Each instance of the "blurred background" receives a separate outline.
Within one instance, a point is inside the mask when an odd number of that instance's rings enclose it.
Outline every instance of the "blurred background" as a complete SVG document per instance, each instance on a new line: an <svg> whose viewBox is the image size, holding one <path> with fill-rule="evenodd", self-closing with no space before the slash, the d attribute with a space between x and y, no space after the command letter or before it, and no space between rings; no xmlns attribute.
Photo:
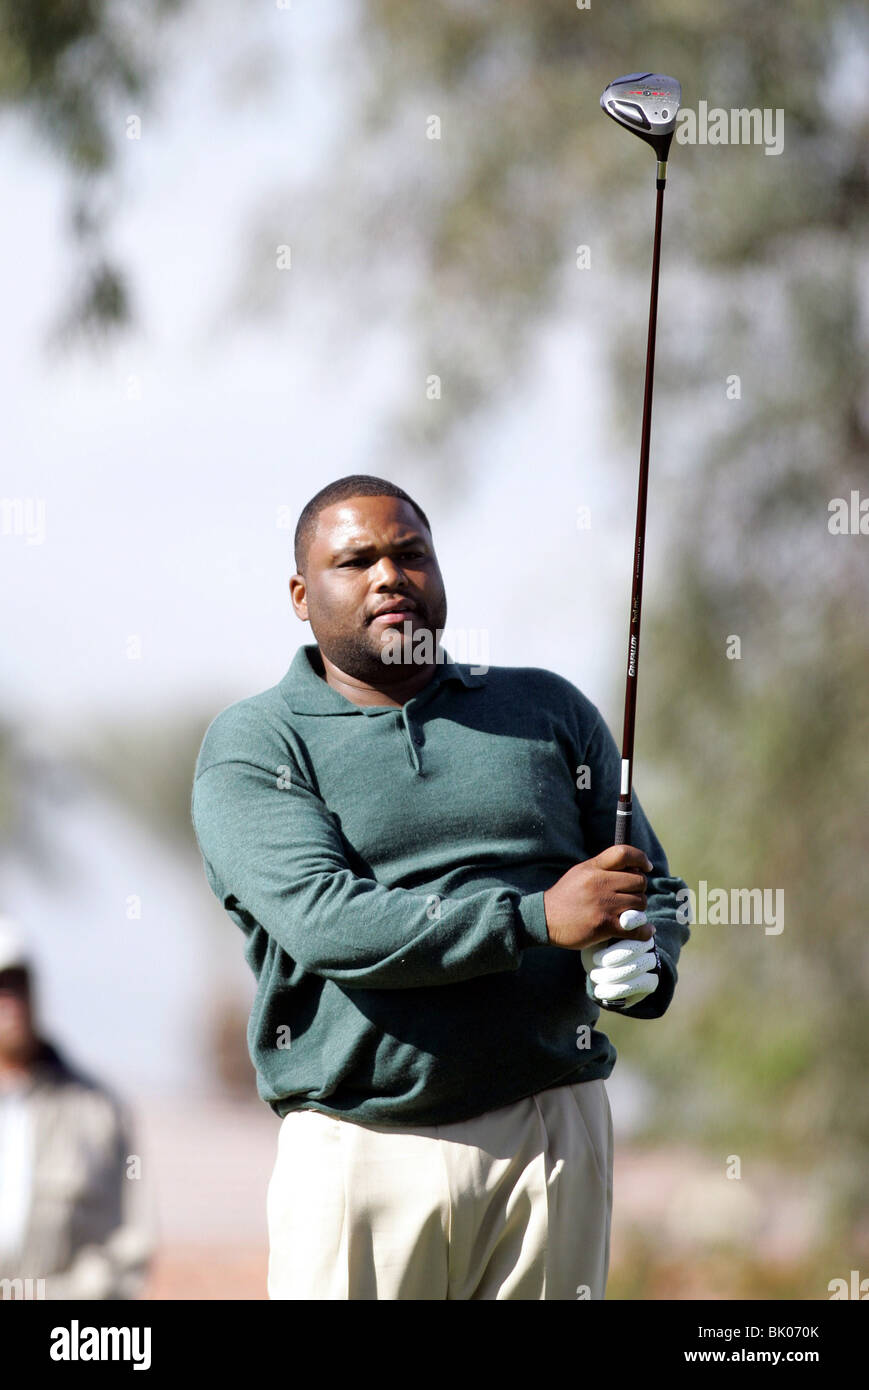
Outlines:
<svg viewBox="0 0 869 1390"><path fill-rule="evenodd" d="M239 934L207 888L188 817L192 768L205 727L221 707L276 683L309 633L288 603L292 532L301 506L330 479L367 471L402 484L430 514L454 626L487 632L490 665L541 665L567 676L598 704L620 737L654 202L654 155L601 115L598 96L614 76L653 69L681 79L684 107L776 111L782 145L673 142L665 201L636 787L676 871L692 886L783 891L784 926L696 923L671 1011L657 1025L607 1019L620 1059L609 1083L617 1140L610 1298L827 1298L831 1279L869 1276L867 847L869 747L867 613L869 500L869 22L863 6L670 0L659 5L375 0L0 0L0 131L3 427L0 718L0 909L25 931L37 964L40 1031L130 1103L159 1233L144 1298L265 1298L265 1198L279 1122L257 1095L243 1035L253 989ZM836 531L837 498L851 519Z"/></svg>

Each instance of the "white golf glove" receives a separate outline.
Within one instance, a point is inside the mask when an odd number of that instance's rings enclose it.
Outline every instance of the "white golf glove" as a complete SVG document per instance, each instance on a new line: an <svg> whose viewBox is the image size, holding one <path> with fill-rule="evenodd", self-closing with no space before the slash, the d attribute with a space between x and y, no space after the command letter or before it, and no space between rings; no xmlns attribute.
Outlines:
<svg viewBox="0 0 869 1390"><path fill-rule="evenodd" d="M599 1003L605 1006L616 1000L624 1001L623 1009L631 1008L658 988L660 963L654 939L648 941L628 940L623 942L613 941L585 949L580 953L588 978L588 993ZM621 914L619 921L623 930L631 930L647 922L645 913L630 910Z"/></svg>

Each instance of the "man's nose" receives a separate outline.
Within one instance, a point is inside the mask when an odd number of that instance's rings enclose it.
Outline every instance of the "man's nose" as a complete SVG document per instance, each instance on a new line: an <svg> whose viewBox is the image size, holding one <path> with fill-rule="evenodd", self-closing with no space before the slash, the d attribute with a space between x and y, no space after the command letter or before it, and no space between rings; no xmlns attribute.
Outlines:
<svg viewBox="0 0 869 1390"><path fill-rule="evenodd" d="M398 584L403 585L407 582L402 568L389 557L381 557L374 568L374 578L376 584L390 586Z"/></svg>

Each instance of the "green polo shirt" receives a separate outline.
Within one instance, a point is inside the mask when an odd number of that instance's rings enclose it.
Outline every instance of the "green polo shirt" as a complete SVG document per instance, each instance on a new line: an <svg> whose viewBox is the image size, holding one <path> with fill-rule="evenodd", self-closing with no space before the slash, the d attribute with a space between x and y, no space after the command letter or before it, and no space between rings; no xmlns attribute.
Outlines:
<svg viewBox="0 0 869 1390"><path fill-rule="evenodd" d="M552 1087L609 1076L617 1056L611 1041L595 1027L601 1008L589 997L580 953L549 944L542 895L568 868L612 844L621 756L597 708L566 679L544 669L493 667L482 672L444 657L430 682L402 706L358 706L325 682L317 646L301 646L280 683L219 713L205 734L197 762L192 803L193 820L210 887L244 935L246 957L259 983L247 1030L260 1095L280 1116L303 1107L357 1122L393 1126L445 1124L465 1119ZM648 907L662 961L660 987L624 1016L650 1018L664 1013L674 992L678 954L690 931L676 918L682 879L671 877L665 855L635 796L632 841L649 856Z"/></svg>

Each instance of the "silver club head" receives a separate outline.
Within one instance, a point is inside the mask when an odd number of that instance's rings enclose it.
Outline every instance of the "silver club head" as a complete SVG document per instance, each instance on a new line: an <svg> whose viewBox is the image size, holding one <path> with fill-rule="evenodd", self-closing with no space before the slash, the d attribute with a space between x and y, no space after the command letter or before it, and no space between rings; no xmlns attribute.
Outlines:
<svg viewBox="0 0 869 1390"><path fill-rule="evenodd" d="M653 146L660 162L666 162L675 127L675 123L681 100L681 85L675 78L655 73L632 73L616 79L607 86L600 99L600 106L606 114Z"/></svg>

